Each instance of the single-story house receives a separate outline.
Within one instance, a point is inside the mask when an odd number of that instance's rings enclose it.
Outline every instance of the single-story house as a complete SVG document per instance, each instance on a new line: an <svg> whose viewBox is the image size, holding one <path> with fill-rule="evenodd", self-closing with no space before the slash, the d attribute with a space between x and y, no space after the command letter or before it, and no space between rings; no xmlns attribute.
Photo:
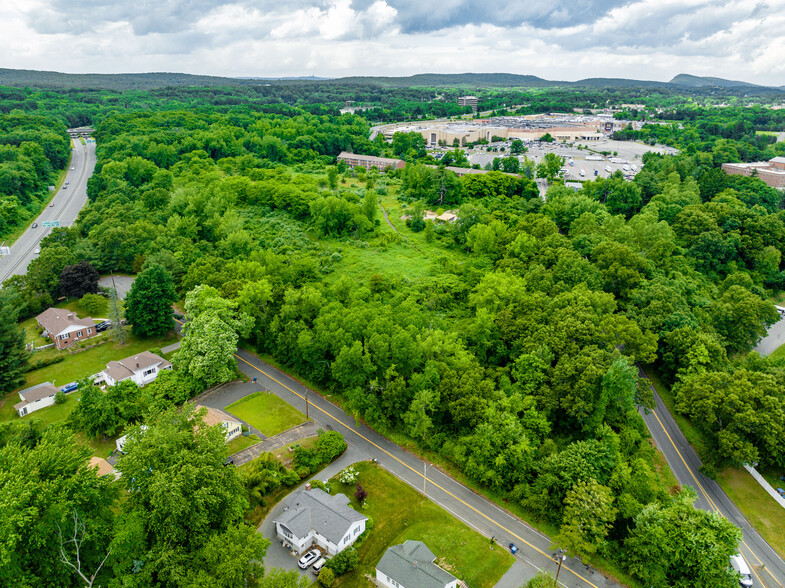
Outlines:
<svg viewBox="0 0 785 588"><path fill-rule="evenodd" d="M390 588L456 588L459 580L448 572L434 563L436 557L422 541L408 540L401 544L389 547L376 566L376 579L378 585Z"/></svg>
<svg viewBox="0 0 785 588"><path fill-rule="evenodd" d="M20 417L22 417L37 410L53 405L55 402L55 395L59 390L53 386L52 382L46 382L18 392L21 401L13 406Z"/></svg>
<svg viewBox="0 0 785 588"><path fill-rule="evenodd" d="M156 379L160 371L172 369L172 364L161 357L148 351L144 351L140 354L117 361L110 361L105 370L100 373L99 378L111 387L119 382L130 379L140 386L150 383Z"/></svg>
<svg viewBox="0 0 785 588"><path fill-rule="evenodd" d="M79 318L75 313L66 309L50 308L36 317L38 327L44 330L42 335L51 339L58 349L64 349L76 342L97 335L95 323L91 317Z"/></svg>
<svg viewBox="0 0 785 588"><path fill-rule="evenodd" d="M97 473L99 477L110 475L114 477L115 479L119 478L119 474L112 466L108 461L102 458L93 456L91 457L89 462L90 466L97 469Z"/></svg>
<svg viewBox="0 0 785 588"><path fill-rule="evenodd" d="M242 434L242 424L223 411L213 408L200 405L196 405L197 410L205 408L207 412L203 418L203 422L208 426L221 425L224 429L227 443L238 437Z"/></svg>
<svg viewBox="0 0 785 588"><path fill-rule="evenodd" d="M299 553L306 551L315 544L321 547L330 555L334 555L351 545L364 532L367 518L350 507L348 498L344 494L331 495L318 488L304 490L291 495L285 503L284 511L274 522L278 538Z"/></svg>

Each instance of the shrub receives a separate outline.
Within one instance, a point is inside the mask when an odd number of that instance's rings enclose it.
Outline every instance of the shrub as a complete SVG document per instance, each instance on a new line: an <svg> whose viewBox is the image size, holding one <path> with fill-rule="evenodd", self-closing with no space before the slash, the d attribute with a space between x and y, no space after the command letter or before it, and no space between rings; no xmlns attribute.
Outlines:
<svg viewBox="0 0 785 588"><path fill-rule="evenodd" d="M293 460L298 469L302 468L306 468L310 471L313 471L317 469L321 462L317 451L301 447L298 445L293 448Z"/></svg>
<svg viewBox="0 0 785 588"><path fill-rule="evenodd" d="M334 583L336 578L333 570L325 566L320 572L318 576L318 583L322 586L326 588L330 588Z"/></svg>
<svg viewBox="0 0 785 588"><path fill-rule="evenodd" d="M359 557L357 552L353 546L339 553L326 563L323 569L328 568L332 570L335 574L335 576L340 576L347 572L356 568L359 563Z"/></svg>
<svg viewBox="0 0 785 588"><path fill-rule="evenodd" d="M358 483L357 485L356 483L356 488L355 497L358 502L358 503L362 504L365 499L366 499L367 495L367 493L362 486Z"/></svg>
<svg viewBox="0 0 785 588"><path fill-rule="evenodd" d="M59 390L55 395L55 396L54 400L56 404L62 404L66 402L66 394L61 390Z"/></svg>
<svg viewBox="0 0 785 588"><path fill-rule="evenodd" d="M79 301L79 306L89 315L93 316L106 311L107 301L105 297L99 294L85 294Z"/></svg>
<svg viewBox="0 0 785 588"><path fill-rule="evenodd" d="M58 363L64 360L64 356L60 355L56 355L51 357L28 363L25 369L26 372L32 371L46 367L53 364Z"/></svg>
<svg viewBox="0 0 785 588"><path fill-rule="evenodd" d="M358 476L357 470L354 467L350 466L343 470L338 474L338 478L341 483L346 484L355 484Z"/></svg>
<svg viewBox="0 0 785 588"><path fill-rule="evenodd" d="M318 437L316 445L316 450L322 463L329 463L342 454L347 446L341 434L336 431L324 431L320 429L318 432Z"/></svg>

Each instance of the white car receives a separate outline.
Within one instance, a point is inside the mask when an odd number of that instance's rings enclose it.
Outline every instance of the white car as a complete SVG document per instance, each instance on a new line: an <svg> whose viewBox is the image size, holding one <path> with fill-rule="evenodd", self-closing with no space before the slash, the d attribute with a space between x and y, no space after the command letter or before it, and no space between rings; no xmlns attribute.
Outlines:
<svg viewBox="0 0 785 588"><path fill-rule="evenodd" d="M746 588L747 587L753 586L753 582L750 570L745 560L739 553L730 557L730 564L732 568L739 576L739 585Z"/></svg>
<svg viewBox="0 0 785 588"><path fill-rule="evenodd" d="M312 565L312 572L317 575L318 575L323 566L326 564L327 560L323 557L322 557Z"/></svg>
<svg viewBox="0 0 785 588"><path fill-rule="evenodd" d="M300 558L298 562L298 566L302 569L306 569L317 560L320 558L321 554L318 550L312 549Z"/></svg>

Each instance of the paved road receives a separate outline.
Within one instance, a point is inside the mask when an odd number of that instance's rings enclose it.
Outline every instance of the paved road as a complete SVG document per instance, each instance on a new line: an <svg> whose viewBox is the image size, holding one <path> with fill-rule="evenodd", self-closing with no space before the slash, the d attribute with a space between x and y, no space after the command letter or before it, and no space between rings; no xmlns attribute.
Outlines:
<svg viewBox="0 0 785 588"><path fill-rule="evenodd" d="M70 182L66 190L58 189L52 201L54 206L47 206L36 220L38 227L34 229L30 228L22 234L12 246L10 255L0 257L0 283L13 275L22 275L26 273L28 265L36 256L35 251L41 241L52 229L43 227L43 222L57 220L61 227L73 224L79 212L87 201L86 191L87 181L92 174L96 161L94 141L83 145L78 140L72 141L72 158L70 166L75 169L69 170L66 179Z"/></svg>
<svg viewBox="0 0 785 588"><path fill-rule="evenodd" d="M698 494L695 506L704 510L718 512L742 529L744 536L739 550L753 572L755 586L764 586L768 588L782 588L785 583L785 562L754 529L716 481L711 480L700 473L701 461L682 433L672 416L653 387L657 409L647 414L641 413L658 448L663 452L670 467L679 483L695 488ZM641 370L641 376L645 378L645 373Z"/></svg>
<svg viewBox="0 0 785 588"><path fill-rule="evenodd" d="M779 347L785 344L785 317L774 324L768 329L767 336L760 341L756 347L755 350L762 355L768 355L775 351Z"/></svg>
<svg viewBox="0 0 785 588"><path fill-rule="evenodd" d="M259 383L312 418L323 428L329 427L342 433L350 447L378 460L380 465L419 491L425 490L428 497L487 537L493 537L503 546L513 541L519 548L516 566L521 572L520 585L540 568L555 572L556 564L552 557L555 552L550 549L551 540L526 524L470 490L434 467L428 467L425 472L426 463L408 453L392 442L365 426L358 424L342 410L324 398L315 394L287 375L247 352L238 349L238 362L240 370L248 376L257 376ZM620 585L574 559L568 558L561 572L559 584L572 588L603 588ZM310 405L305 406L306 394Z"/></svg>

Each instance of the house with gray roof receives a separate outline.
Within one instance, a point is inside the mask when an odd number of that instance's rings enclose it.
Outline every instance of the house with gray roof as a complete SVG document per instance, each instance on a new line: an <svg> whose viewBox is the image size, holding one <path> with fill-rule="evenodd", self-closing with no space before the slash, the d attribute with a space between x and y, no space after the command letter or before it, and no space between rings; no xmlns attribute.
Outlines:
<svg viewBox="0 0 785 588"><path fill-rule="evenodd" d="M322 548L330 555L335 555L351 545L365 530L365 525L368 518L350 507L348 498L344 494L331 495L318 488L312 488L295 493L286 500L283 513L274 520L277 537L295 551L301 553L316 545Z"/></svg>
<svg viewBox="0 0 785 588"><path fill-rule="evenodd" d="M456 588L459 580L448 572L434 563L436 557L422 541L408 540L402 544L395 545L387 549L376 567L376 575L377 585L389 588Z"/></svg>
<svg viewBox="0 0 785 588"><path fill-rule="evenodd" d="M105 369L100 373L100 377L108 386L113 386L119 382L130 379L135 382L138 386L142 386L155 380L161 371L172 369L172 364L158 355L148 351L144 351L136 355L117 361L110 361Z"/></svg>
<svg viewBox="0 0 785 588"><path fill-rule="evenodd" d="M18 392L21 401L13 406L20 417L22 417L37 410L53 405L55 402L55 395L59 390L50 382L46 382Z"/></svg>
<svg viewBox="0 0 785 588"><path fill-rule="evenodd" d="M76 342L97 335L95 323L91 317L81 318L67 309L49 308L36 317L38 327L43 330L42 336L50 338L58 349L64 349Z"/></svg>

